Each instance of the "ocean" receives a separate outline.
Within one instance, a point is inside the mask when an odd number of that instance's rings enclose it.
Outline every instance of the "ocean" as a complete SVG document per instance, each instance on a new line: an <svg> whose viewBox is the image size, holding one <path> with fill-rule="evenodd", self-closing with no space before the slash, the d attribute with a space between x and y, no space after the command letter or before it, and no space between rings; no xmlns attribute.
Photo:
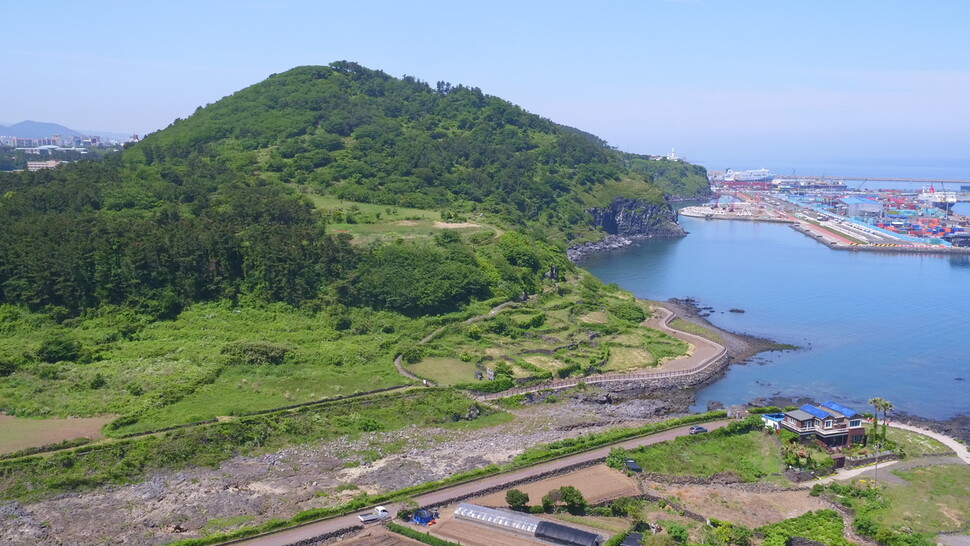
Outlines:
<svg viewBox="0 0 970 546"><path fill-rule="evenodd" d="M727 404L744 403L756 398L778 396L832 400L866 412L868 398L881 397L893 402L897 411L932 419L947 419L959 414L970 414L970 255L940 256L834 251L782 224L706 220L681 217L680 222L690 235L682 239L645 241L620 251L593 256L579 264L605 282L615 283L642 298L653 300L693 297L701 305L716 309L709 320L720 327L803 347L796 351L762 353L749 364L731 366L723 378L699 391L695 410L703 410L711 399ZM745 313L730 313L731 308L744 309Z"/></svg>

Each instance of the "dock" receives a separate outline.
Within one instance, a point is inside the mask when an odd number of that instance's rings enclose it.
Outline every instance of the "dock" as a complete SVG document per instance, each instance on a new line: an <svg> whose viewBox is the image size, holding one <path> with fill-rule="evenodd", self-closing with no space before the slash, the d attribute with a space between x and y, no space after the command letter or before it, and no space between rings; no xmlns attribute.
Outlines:
<svg viewBox="0 0 970 546"><path fill-rule="evenodd" d="M736 192L733 202L685 207L679 211L679 215L710 220L728 220L785 223L801 233L835 250L892 252L931 254L970 254L970 247L959 247L943 242L935 243L931 241L895 233L831 213L820 212L816 209L789 200L772 192L759 192L753 196ZM968 223L970 219L958 216L957 221Z"/></svg>

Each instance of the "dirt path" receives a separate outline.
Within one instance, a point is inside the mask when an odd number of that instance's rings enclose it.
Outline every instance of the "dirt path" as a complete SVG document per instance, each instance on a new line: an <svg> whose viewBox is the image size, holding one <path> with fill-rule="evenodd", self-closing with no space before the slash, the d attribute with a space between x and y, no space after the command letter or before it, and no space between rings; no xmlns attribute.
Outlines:
<svg viewBox="0 0 970 546"><path fill-rule="evenodd" d="M412 499L421 506L438 506L448 504L458 499L467 498L481 492L500 487L510 487L526 480L585 464L591 464L604 460L612 448L618 446L629 449L671 440L688 434L689 428L685 426L651 435L625 441L507 473L483 478L416 496ZM285 546L294 544L343 529L347 529L361 525L356 514L348 514L271 534L233 542L230 544L246 544L252 546ZM731 422L725 420L708 424L707 428L714 430ZM394 514L404 506L398 503L384 505Z"/></svg>

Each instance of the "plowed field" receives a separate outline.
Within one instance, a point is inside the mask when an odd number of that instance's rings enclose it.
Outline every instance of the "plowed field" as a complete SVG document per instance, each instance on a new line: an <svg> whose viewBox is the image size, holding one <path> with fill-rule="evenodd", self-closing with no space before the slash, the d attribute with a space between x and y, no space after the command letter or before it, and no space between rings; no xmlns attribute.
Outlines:
<svg viewBox="0 0 970 546"><path fill-rule="evenodd" d="M530 505L537 505L541 503L541 498L551 490L569 485L575 487L581 491L585 499L592 504L624 496L631 496L639 494L635 480L620 472L601 464L592 467L531 483L518 485L513 487L529 494ZM470 503L485 506L506 507L505 495L506 490L469 500Z"/></svg>
<svg viewBox="0 0 970 546"><path fill-rule="evenodd" d="M548 544L522 536L506 532L469 522L450 520L435 526L432 531L435 536L465 545L474 546L533 546Z"/></svg>

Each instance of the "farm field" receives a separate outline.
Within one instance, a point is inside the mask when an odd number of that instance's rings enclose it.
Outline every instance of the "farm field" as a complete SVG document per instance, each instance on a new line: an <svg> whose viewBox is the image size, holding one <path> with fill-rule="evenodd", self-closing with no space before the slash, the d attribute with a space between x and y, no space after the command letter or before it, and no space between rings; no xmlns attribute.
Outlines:
<svg viewBox="0 0 970 546"><path fill-rule="evenodd" d="M652 313L648 303L635 300L630 295L572 278L533 299L480 321L452 325L441 334L422 346L421 353L406 366L419 377L444 385L474 382L474 372L503 368L508 376L517 379L548 379L586 373L627 372L655 368L668 359L689 354L690 346L681 340L641 325Z"/></svg>
<svg viewBox="0 0 970 546"><path fill-rule="evenodd" d="M431 529L434 536L464 545L473 546L540 546L548 543L541 541L468 522L456 520L450 516L444 518ZM423 527L414 527L423 532Z"/></svg>
<svg viewBox="0 0 970 546"><path fill-rule="evenodd" d="M30 447L37 447L80 438L89 438L93 440L104 438L100 429L115 417L108 416L85 418L68 418L36 419L22 418L6 415L0 415L0 454L13 452Z"/></svg>
<svg viewBox="0 0 970 546"><path fill-rule="evenodd" d="M947 464L919 467L892 471L892 473L902 479L903 483L890 483L880 480L885 488L884 494L889 500L888 505L871 511L875 520L886 525L904 525L918 532L935 533L965 529L970 518L970 466L962 464Z"/></svg>
<svg viewBox="0 0 970 546"><path fill-rule="evenodd" d="M709 477L717 473L728 472L736 474L744 481L755 481L763 477L778 473L784 468L779 446L775 438L760 431L753 431L742 435L707 438L700 436L681 437L675 440L630 451L627 455L639 463L645 471L677 476Z"/></svg>
<svg viewBox="0 0 970 546"><path fill-rule="evenodd" d="M550 490L557 489L563 486L574 486L582 493L585 499L592 504L624 496L631 496L639 494L636 480L619 471L601 464L587 468L515 487L529 495L529 505L538 505L543 495L547 494ZM470 503L485 506L507 508L505 497L505 490L469 500Z"/></svg>
<svg viewBox="0 0 970 546"><path fill-rule="evenodd" d="M646 486L651 493L661 497L675 499L681 507L706 516L747 526L753 528L799 516L809 511L831 508L830 505L817 497L811 497L806 490L757 493L748 491L735 487L719 485L671 485L656 483L650 483Z"/></svg>
<svg viewBox="0 0 970 546"><path fill-rule="evenodd" d="M423 544L418 541L387 530L384 526L373 526L352 538L339 542L344 546L415 546Z"/></svg>

